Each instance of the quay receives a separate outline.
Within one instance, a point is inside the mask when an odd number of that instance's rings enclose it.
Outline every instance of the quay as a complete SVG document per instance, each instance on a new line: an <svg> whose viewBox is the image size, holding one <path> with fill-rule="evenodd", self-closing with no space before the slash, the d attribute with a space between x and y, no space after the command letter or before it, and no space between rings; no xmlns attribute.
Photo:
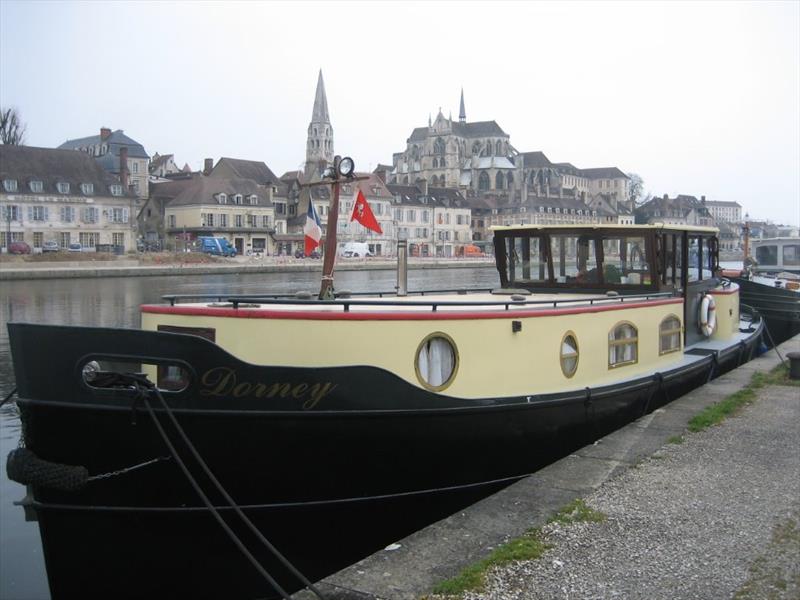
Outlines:
<svg viewBox="0 0 800 600"><path fill-rule="evenodd" d="M263 259L241 257L212 263L173 262L160 265L142 265L138 260L54 262L0 262L0 281L45 279L169 276L219 274L314 272L322 270L322 261L312 259L297 259L286 257L267 257ZM411 258L408 262L408 269L472 268L481 267L494 268L495 264L492 259L433 258L417 259ZM337 261L336 271L369 270L396 270L396 259L365 259L348 259Z"/></svg>
<svg viewBox="0 0 800 600"><path fill-rule="evenodd" d="M485 589L456 596L467 599L634 598L800 598L800 387L770 384L755 390L755 400L738 413L703 431L689 434L687 424L695 415L749 386L755 373L768 373L781 362L774 349L470 507L401 540L316 584L328 600L410 600L452 597L432 593L436 585L485 558L499 546L537 527L548 547L539 559L506 564L491 571ZM576 499L583 499L588 508L602 515L602 522L549 523L554 514ZM800 349L800 335L778 346L781 356ZM296 600L315 598L309 591L295 593Z"/></svg>

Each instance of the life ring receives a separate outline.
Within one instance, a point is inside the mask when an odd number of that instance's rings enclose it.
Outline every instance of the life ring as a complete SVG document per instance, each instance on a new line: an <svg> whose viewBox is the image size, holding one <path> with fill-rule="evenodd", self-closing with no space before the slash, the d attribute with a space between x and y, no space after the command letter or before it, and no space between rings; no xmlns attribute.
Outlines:
<svg viewBox="0 0 800 600"><path fill-rule="evenodd" d="M701 332L707 337L710 337L714 332L716 328L716 324L715 301L712 295L706 293L702 298L700 306L699 324Z"/></svg>

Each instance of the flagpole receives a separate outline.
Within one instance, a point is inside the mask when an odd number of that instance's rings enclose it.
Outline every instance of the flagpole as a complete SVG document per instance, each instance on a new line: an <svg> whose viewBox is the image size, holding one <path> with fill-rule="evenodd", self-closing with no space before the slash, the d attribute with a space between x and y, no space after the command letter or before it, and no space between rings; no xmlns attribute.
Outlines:
<svg viewBox="0 0 800 600"><path fill-rule="evenodd" d="M333 287L333 276L337 246L337 232L339 209L339 197L340 187L338 170L340 158L337 154L334 158L333 170L335 175L332 184L332 199L329 208L323 256L323 270L319 295L317 299L324 300L334 300Z"/></svg>
<svg viewBox="0 0 800 600"><path fill-rule="evenodd" d="M339 155L334 157L333 167L326 168L320 181L300 185L307 188L323 185L332 185L332 198L329 208L323 255L323 270L318 300L334 300L333 282L333 275L337 250L337 233L339 209L340 182L342 178L347 183L370 179L368 176L355 176L353 171L354 167L353 161L348 156L343 161ZM348 168L341 172L340 167L342 163L347 164ZM310 193L308 202L313 202Z"/></svg>

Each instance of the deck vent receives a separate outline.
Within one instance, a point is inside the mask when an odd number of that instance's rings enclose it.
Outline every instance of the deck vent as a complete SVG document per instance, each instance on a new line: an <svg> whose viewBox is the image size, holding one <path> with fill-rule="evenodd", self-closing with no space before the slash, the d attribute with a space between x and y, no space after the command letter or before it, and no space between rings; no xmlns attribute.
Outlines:
<svg viewBox="0 0 800 600"><path fill-rule="evenodd" d="M606 292L606 296L609 297L615 297L619 296L619 293L617 291L613 290L609 290Z"/></svg>
<svg viewBox="0 0 800 600"><path fill-rule="evenodd" d="M309 300L313 297L312 296L311 292L305 291L299 291L295 293L295 298L301 300Z"/></svg>
<svg viewBox="0 0 800 600"><path fill-rule="evenodd" d="M526 299L526 297L520 294L513 294L515 295L511 295L510 299L515 302L524 302Z"/></svg>
<svg viewBox="0 0 800 600"><path fill-rule="evenodd" d="M522 322L517 320L513 320L512 323L512 333L516 333L521 332L522 328Z"/></svg>

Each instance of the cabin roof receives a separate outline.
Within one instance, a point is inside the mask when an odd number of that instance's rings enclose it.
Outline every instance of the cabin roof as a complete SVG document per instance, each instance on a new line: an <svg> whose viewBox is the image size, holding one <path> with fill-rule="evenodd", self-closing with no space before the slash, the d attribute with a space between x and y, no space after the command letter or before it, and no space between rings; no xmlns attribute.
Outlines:
<svg viewBox="0 0 800 600"><path fill-rule="evenodd" d="M703 233L718 233L717 227L708 227L684 225L677 225L658 223L652 224L638 224L634 225L612 224L574 224L552 225L537 224L502 226L493 226L489 229L493 231L522 231L533 230L537 231L550 230L560 231L577 230L622 230L639 231L658 230L682 232L685 231Z"/></svg>

